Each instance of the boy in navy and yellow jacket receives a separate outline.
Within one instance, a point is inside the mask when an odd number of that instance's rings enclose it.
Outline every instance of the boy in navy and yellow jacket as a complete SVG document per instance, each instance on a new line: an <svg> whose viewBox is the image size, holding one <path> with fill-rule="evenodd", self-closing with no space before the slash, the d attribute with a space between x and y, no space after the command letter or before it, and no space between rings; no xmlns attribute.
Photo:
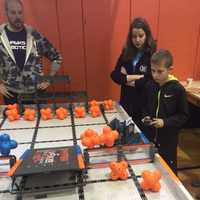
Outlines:
<svg viewBox="0 0 200 200"><path fill-rule="evenodd" d="M148 139L156 145L159 153L164 159L176 174L177 162L177 155L178 133L181 128L188 118L189 114L185 89L183 87L173 76L169 75L169 73L172 68L173 60L172 56L170 52L166 50L159 50L152 55L151 62L151 68L153 80L151 80L146 84L145 89L145 104L143 116L145 117L143 119L144 125L147 121L145 128L145 133Z"/></svg>

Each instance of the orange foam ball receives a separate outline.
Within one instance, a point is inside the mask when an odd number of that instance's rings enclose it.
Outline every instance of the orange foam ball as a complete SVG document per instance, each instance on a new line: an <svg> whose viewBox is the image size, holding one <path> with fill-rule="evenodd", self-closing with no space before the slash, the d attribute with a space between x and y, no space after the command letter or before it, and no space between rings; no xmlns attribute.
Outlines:
<svg viewBox="0 0 200 200"><path fill-rule="evenodd" d="M144 181L143 180L140 184L142 189L145 191L150 189L149 185Z"/></svg>
<svg viewBox="0 0 200 200"><path fill-rule="evenodd" d="M33 121L35 119L36 111L34 109L26 108L24 114L24 119L29 121Z"/></svg>
<svg viewBox="0 0 200 200"><path fill-rule="evenodd" d="M118 180L119 178L118 174L117 174L113 172L110 173L110 178L113 180Z"/></svg>
<svg viewBox="0 0 200 200"><path fill-rule="evenodd" d="M117 163L112 161L112 162L109 163L109 166L112 171L115 171L113 170L117 169Z"/></svg>
<svg viewBox="0 0 200 200"><path fill-rule="evenodd" d="M161 175L159 171L157 170L152 172L150 171L145 170L147 171L143 171L142 173L142 177L143 179L141 183L141 186L143 190L150 190L154 192L158 192L160 190L161 186L159 181L161 177Z"/></svg>
<svg viewBox="0 0 200 200"><path fill-rule="evenodd" d="M8 116L9 121L14 121L15 119L16 118L11 115Z"/></svg>
<svg viewBox="0 0 200 200"><path fill-rule="evenodd" d="M94 146L92 140L88 137L84 137L81 141L82 145L88 147L89 148L93 148Z"/></svg>
<svg viewBox="0 0 200 200"><path fill-rule="evenodd" d="M103 133L106 134L112 131L111 127L107 126L103 128Z"/></svg>
<svg viewBox="0 0 200 200"><path fill-rule="evenodd" d="M86 129L85 134L86 137L90 137L94 135L95 134L97 133L93 130L91 129Z"/></svg>
<svg viewBox="0 0 200 200"><path fill-rule="evenodd" d="M120 179L123 180L127 180L128 176L128 172L126 171L122 171L120 174Z"/></svg>
<svg viewBox="0 0 200 200"><path fill-rule="evenodd" d="M104 106L105 110L113 110L114 103L113 102L110 98L109 100L104 100Z"/></svg>
<svg viewBox="0 0 200 200"><path fill-rule="evenodd" d="M5 114L6 112L6 116L13 115L18 113L16 109L9 109L11 110L6 110Z"/></svg>
<svg viewBox="0 0 200 200"><path fill-rule="evenodd" d="M52 110L49 108L44 108L40 110L41 116L41 117L43 120L47 120L52 119L53 115Z"/></svg>
<svg viewBox="0 0 200 200"><path fill-rule="evenodd" d="M114 130L113 132L112 129L108 126L107 126L103 128L103 132L100 136L100 140L101 144L103 144L108 147L112 147L113 146L115 141L118 137L119 135L118 131Z"/></svg>
<svg viewBox="0 0 200 200"><path fill-rule="evenodd" d="M109 167L111 170L110 176L112 180L118 180L116 179L126 180L128 177L127 167L124 167L129 165L126 162L126 166L124 162L126 161L120 161L122 162L111 162L109 165Z"/></svg>
<svg viewBox="0 0 200 200"><path fill-rule="evenodd" d="M7 106L7 109L5 113L9 121L14 121L20 119L20 116L18 112L18 108L17 104L12 104L14 105L11 104Z"/></svg>
<svg viewBox="0 0 200 200"><path fill-rule="evenodd" d="M154 173L155 179L158 180L161 178L161 174L159 170L155 170Z"/></svg>
<svg viewBox="0 0 200 200"><path fill-rule="evenodd" d="M114 130L110 132L112 133L112 134L115 139L116 140L119 136L119 135L118 131Z"/></svg>
<svg viewBox="0 0 200 200"><path fill-rule="evenodd" d="M61 107L57 109L56 110L56 114L57 118L61 120L65 119L68 115L68 113L67 109L66 109L62 107Z"/></svg>
<svg viewBox="0 0 200 200"><path fill-rule="evenodd" d="M89 105L92 106L98 106L98 102L95 100L93 100L89 102Z"/></svg>
<svg viewBox="0 0 200 200"><path fill-rule="evenodd" d="M154 192L159 192L161 188L161 184L158 182L157 183L156 182L154 186L151 190Z"/></svg>
<svg viewBox="0 0 200 200"><path fill-rule="evenodd" d="M128 165L126 161L121 161L120 164L124 167L122 168L126 168L124 169L128 168Z"/></svg>
<svg viewBox="0 0 200 200"><path fill-rule="evenodd" d="M100 143L100 137L97 135L93 135L91 138L92 141L94 145L99 145Z"/></svg>
<svg viewBox="0 0 200 200"><path fill-rule="evenodd" d="M11 110L12 109L18 109L18 105L15 103L16 104L11 104L7 105L7 109Z"/></svg>
<svg viewBox="0 0 200 200"><path fill-rule="evenodd" d="M110 147L112 147L114 144L114 138L112 134L108 134L110 135L106 135L104 138L104 142L105 146Z"/></svg>
<svg viewBox="0 0 200 200"><path fill-rule="evenodd" d="M88 129L86 130L82 133L81 134L81 142L83 146L85 146L90 149L93 148L95 148L93 147L100 144L100 137L99 137L97 132L91 129Z"/></svg>
<svg viewBox="0 0 200 200"><path fill-rule="evenodd" d="M84 118L86 114L85 112L85 108L83 107L76 107L74 110L75 113L75 117L78 118Z"/></svg>
<svg viewBox="0 0 200 200"><path fill-rule="evenodd" d="M115 139L115 135L111 134L113 133L112 132L105 134L104 135L104 144L108 147L112 147L114 145Z"/></svg>
<svg viewBox="0 0 200 200"><path fill-rule="evenodd" d="M100 137L100 144L102 144L103 146L104 142L105 138L104 140L104 134L102 134L98 137Z"/></svg>
<svg viewBox="0 0 200 200"><path fill-rule="evenodd" d="M92 116L93 117L97 117L101 115L101 113L100 109L98 105L95 105L90 107L90 112Z"/></svg>

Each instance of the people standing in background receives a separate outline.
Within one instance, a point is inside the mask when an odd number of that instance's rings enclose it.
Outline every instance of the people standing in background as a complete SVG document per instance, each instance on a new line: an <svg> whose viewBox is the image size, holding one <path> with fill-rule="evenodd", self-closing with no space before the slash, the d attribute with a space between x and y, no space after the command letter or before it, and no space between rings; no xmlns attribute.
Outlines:
<svg viewBox="0 0 200 200"><path fill-rule="evenodd" d="M150 27L146 20L143 18L139 17L134 19L129 28L128 38L120 56L114 69L111 74L111 77L113 81L121 86L121 90L120 103L126 111L133 119L136 124L140 126L141 122L141 111L143 103L143 99L142 95L143 91L143 87L147 80L151 78L150 59L152 55L156 49L156 44L154 39L153 39ZM139 86L136 88L135 86Z"/></svg>
<svg viewBox="0 0 200 200"><path fill-rule="evenodd" d="M41 34L35 30L31 27L24 24L24 8L21 0L5 0L5 12L7 16L8 23L0 25L0 92L3 96L5 104L12 104L18 102L18 95L24 93L32 93L36 92L35 89L36 80L38 76L44 76L43 71L42 58L43 56L49 59L52 63L49 75L54 76L60 67L61 61L61 56L49 41ZM47 80L37 85L37 90L45 90L50 84Z"/></svg>

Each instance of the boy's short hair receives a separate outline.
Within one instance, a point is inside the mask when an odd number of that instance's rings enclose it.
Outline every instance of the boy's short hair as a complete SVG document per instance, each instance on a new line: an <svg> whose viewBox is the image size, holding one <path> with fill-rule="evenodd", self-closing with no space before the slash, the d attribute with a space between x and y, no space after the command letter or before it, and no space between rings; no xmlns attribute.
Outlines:
<svg viewBox="0 0 200 200"><path fill-rule="evenodd" d="M8 9L9 3L13 2L17 2L18 3L23 7L23 4L21 0L5 0L4 3L4 8L7 13Z"/></svg>
<svg viewBox="0 0 200 200"><path fill-rule="evenodd" d="M151 63L155 64L159 64L164 61L164 65L166 68L170 68L173 64L173 57L171 53L170 52L170 51L163 49L161 49L157 51L152 55L151 59Z"/></svg>

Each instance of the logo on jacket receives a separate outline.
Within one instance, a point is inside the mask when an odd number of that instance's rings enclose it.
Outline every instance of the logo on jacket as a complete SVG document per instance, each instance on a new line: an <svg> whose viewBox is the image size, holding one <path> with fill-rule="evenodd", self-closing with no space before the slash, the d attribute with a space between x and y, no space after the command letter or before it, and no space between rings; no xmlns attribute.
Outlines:
<svg viewBox="0 0 200 200"><path fill-rule="evenodd" d="M171 98L173 95L164 94L164 97L167 98Z"/></svg>
<svg viewBox="0 0 200 200"><path fill-rule="evenodd" d="M141 65L139 68L140 72L146 73L147 71L147 66Z"/></svg>
<svg viewBox="0 0 200 200"><path fill-rule="evenodd" d="M10 45L12 50L26 50L26 41L10 41Z"/></svg>

